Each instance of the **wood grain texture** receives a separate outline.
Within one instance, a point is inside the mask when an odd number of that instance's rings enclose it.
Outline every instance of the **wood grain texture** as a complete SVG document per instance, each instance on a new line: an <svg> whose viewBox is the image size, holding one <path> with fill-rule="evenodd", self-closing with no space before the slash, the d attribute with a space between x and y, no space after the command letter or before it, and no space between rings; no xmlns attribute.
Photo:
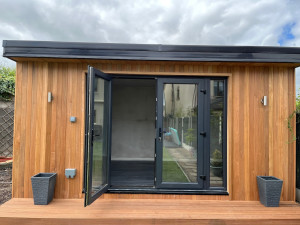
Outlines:
<svg viewBox="0 0 300 225"><path fill-rule="evenodd" d="M13 172L14 179L13 184L14 188L13 197L32 197L31 184L30 177L39 172L58 172L55 196L57 198L81 198L82 180L83 146L82 142L84 133L81 131L84 126L84 121L83 117L85 108L82 96L84 96L84 75L81 70L77 71L77 64L50 63L44 62L25 62L21 64L18 62L17 80L15 124L14 157L15 158ZM78 175L75 179L65 179L64 174L65 168L76 168ZM47 93L50 91L53 95L53 102L47 103ZM77 116L77 123L71 124L69 121L70 116Z"/></svg>
<svg viewBox="0 0 300 225"><path fill-rule="evenodd" d="M70 61L62 62L44 59L23 61L17 62L16 92L14 138L13 197L32 197L30 177L39 172L58 172L55 198L82 198L83 168L84 129L85 97L85 73L89 64L108 73L113 73L122 75L163 75L186 76L228 76L228 113L227 124L228 188L230 200L258 200L258 192L256 182L256 175L273 175L284 180L282 200L289 201L295 201L295 142L288 142L291 138L287 128L287 118L295 108L295 81L294 64L208 63L132 61L95 60L89 61ZM167 195L121 195L128 198L173 198ZM75 179L65 179L64 170L69 167L78 169ZM187 197L179 194L176 198L204 199L206 198L195 195ZM47 102L47 91L52 91L54 99L51 103ZM268 106L263 106L260 101L264 95L268 96ZM69 123L70 116L77 116L77 123ZM219 196L211 196L206 199L224 199ZM103 198L114 198L107 195ZM291 123L295 126L295 118Z"/></svg>
<svg viewBox="0 0 300 225"><path fill-rule="evenodd" d="M300 208L299 204L292 202L281 202L280 207L265 207L257 201L230 201L188 200L164 199L149 199L146 201L143 199L98 199L91 206L83 207L83 203L81 199L54 199L48 206L43 206L33 205L33 199L13 199L1 206L0 215L0 220L2 225L27 224L58 224L62 225L77 224L208 224L243 224L248 225L261 224L265 225L270 224L291 224L295 225L300 223Z"/></svg>

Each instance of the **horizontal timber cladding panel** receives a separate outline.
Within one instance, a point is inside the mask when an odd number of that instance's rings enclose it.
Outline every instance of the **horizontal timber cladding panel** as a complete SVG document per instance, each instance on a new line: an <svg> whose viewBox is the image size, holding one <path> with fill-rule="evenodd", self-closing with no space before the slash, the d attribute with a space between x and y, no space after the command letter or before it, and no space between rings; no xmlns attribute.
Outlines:
<svg viewBox="0 0 300 225"><path fill-rule="evenodd" d="M192 195L187 197L193 199L220 199L243 200L258 200L258 193L256 181L256 175L274 175L284 180L282 198L284 200L295 200L295 142L289 142L292 138L287 128L287 117L295 109L295 78L294 69L291 65L255 64L209 63L126 61L111 61L107 61L77 63L67 62L27 61L17 63L15 110L13 189L13 197L32 197L30 177L39 172L58 172L55 194L55 198L81 198L83 178L84 123L85 101L85 73L89 64L108 73L149 74L169 73L176 76L181 74L195 76L202 76L216 74L228 77L228 133L227 137L228 153L228 186L229 196L213 196L209 197ZM128 194L113 195L104 195L104 198L188 198L184 195L144 195ZM73 179L66 179L64 175L64 168L77 168L77 176ZM259 101L264 95L268 96L268 106L263 106ZM47 91L52 91L54 97L52 103L47 102ZM77 116L76 123L69 123L70 116Z"/></svg>

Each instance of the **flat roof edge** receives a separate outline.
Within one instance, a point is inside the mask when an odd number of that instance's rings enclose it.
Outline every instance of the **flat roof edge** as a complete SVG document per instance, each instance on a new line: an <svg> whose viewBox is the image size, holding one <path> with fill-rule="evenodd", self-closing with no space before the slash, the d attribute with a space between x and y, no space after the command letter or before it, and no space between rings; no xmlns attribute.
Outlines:
<svg viewBox="0 0 300 225"><path fill-rule="evenodd" d="M216 62L265 62L300 63L300 47L257 46L231 46L183 45L129 44L105 43L92 43L68 42L27 41L3 40L3 56L9 58L16 58L20 57L27 58L52 58L81 59L108 59L131 60L175 61L193 61Z"/></svg>

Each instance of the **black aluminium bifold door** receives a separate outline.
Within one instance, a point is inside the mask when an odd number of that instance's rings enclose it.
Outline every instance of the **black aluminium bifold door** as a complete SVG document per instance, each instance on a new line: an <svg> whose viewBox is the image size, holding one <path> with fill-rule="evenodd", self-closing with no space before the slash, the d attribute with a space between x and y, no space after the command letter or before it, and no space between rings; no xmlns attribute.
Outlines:
<svg viewBox="0 0 300 225"><path fill-rule="evenodd" d="M84 205L86 206L90 204L107 191L110 185L110 174L109 167L110 169L111 139L111 76L108 75L88 65L86 97L86 121L85 144L85 160L84 164L85 172L85 178L84 182L85 190L85 200Z"/></svg>
<svg viewBox="0 0 300 225"><path fill-rule="evenodd" d="M195 79L185 78L180 79L176 78L158 78L157 83L157 100L156 143L156 188L189 189L205 189L207 185L206 176L208 174L206 162L209 158L207 151L204 150L209 144L206 132L208 129L208 122L203 118L208 118L209 108L209 102L207 98L209 90L209 80L204 78Z"/></svg>
<svg viewBox="0 0 300 225"><path fill-rule="evenodd" d="M224 172L220 175L211 175L210 163L211 157L210 150L211 146L211 138L214 138L219 144L223 146L220 151L223 156L222 160L226 163L226 142L223 141L223 135L226 140L226 93L226 83L224 79L198 78L165 78L157 77L156 100L156 121L155 154L155 173L153 189L157 190L164 189L184 191L197 190L223 190L226 185L226 164L221 168ZM85 144L85 160L84 164L85 174L84 184L85 198L85 206L89 205L104 193L110 188L111 139L112 111L111 113L112 97L112 76L104 73L89 66L88 69L86 94L86 121ZM211 110L220 110L225 113L218 115L217 125L212 127L212 119ZM219 81L223 82L223 92L217 93L216 85ZM214 97L223 97L220 99L212 99L211 94ZM214 142L214 150L218 147ZM212 184L212 177L215 179Z"/></svg>

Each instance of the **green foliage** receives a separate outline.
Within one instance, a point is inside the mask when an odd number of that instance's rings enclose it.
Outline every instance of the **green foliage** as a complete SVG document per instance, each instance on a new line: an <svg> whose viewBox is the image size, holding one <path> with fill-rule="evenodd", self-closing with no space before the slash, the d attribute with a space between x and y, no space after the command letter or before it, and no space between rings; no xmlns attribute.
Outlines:
<svg viewBox="0 0 300 225"><path fill-rule="evenodd" d="M192 145L193 142L196 141L195 130L193 128L189 128L185 133L185 138L186 142L190 145Z"/></svg>
<svg viewBox="0 0 300 225"><path fill-rule="evenodd" d="M222 159L222 153L219 149L215 149L212 155L213 159L219 159L217 160Z"/></svg>
<svg viewBox="0 0 300 225"><path fill-rule="evenodd" d="M13 95L14 97L15 91L15 76L16 70L6 66L2 65L0 65L0 99L8 101L9 99L10 101Z"/></svg>
<svg viewBox="0 0 300 225"><path fill-rule="evenodd" d="M296 112L297 114L300 113L300 96L299 94L296 98ZM300 94L300 90L299 88L299 92Z"/></svg>
<svg viewBox="0 0 300 225"><path fill-rule="evenodd" d="M222 167L223 163L222 158L222 153L219 149L215 149L213 153L212 152L212 157L210 163L212 166L217 167Z"/></svg>
<svg viewBox="0 0 300 225"><path fill-rule="evenodd" d="M192 117L197 116L197 106L193 107L189 107L187 110L187 113L186 113L188 117Z"/></svg>
<svg viewBox="0 0 300 225"><path fill-rule="evenodd" d="M297 141L295 140L297 139L293 129L292 122L293 117L296 116L296 124L299 123L300 123L299 118L300 120L300 117L299 117L296 115L300 113L300 96L299 93L296 97L296 110L292 112L289 116L287 120L288 124L288 129L290 132L292 136L292 140L289 140L289 142ZM300 94L300 90L299 88L299 92Z"/></svg>
<svg viewBox="0 0 300 225"><path fill-rule="evenodd" d="M184 117L184 114L182 104L179 105L181 106L177 106L176 109L175 116L176 118L180 118Z"/></svg>

